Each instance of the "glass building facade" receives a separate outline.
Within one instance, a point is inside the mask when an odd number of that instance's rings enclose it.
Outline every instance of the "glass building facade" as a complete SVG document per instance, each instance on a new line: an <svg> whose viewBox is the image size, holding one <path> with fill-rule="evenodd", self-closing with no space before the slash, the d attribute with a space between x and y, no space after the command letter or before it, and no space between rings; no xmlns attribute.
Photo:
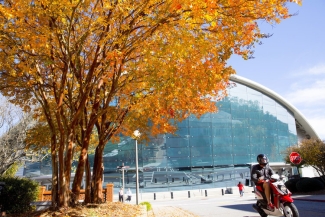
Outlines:
<svg viewBox="0 0 325 217"><path fill-rule="evenodd" d="M150 139L149 143L143 144L138 144L139 162L139 174L141 192L171 191L223 187L238 185L238 181L246 182L250 177L250 164L256 162L256 156L261 153L265 153L269 158L271 162L283 162L283 151L288 147L297 144L298 140L295 119L294 115L286 107L267 95L246 85L238 83L228 91L228 96L221 101L215 102L219 109L218 113L209 113L204 115L199 119L194 116L190 117L178 124L178 131L174 134L166 134ZM116 168L124 164L126 168L124 174L124 183L126 188L135 188L135 140L130 138L122 138L120 144L108 144L105 149L104 156L104 186L108 183L114 183L115 188L122 186L122 172ZM49 166L44 162L39 169L41 175L51 174ZM26 165L26 173L28 167L32 165Z"/></svg>
<svg viewBox="0 0 325 217"><path fill-rule="evenodd" d="M192 188L208 188L232 186L239 181L245 182L250 176L249 163L255 163L257 154L264 153L268 156L271 162L283 162L283 151L288 147L294 145L298 142L294 115L283 105L263 93L241 84L237 83L234 87L229 89L228 96L221 101L215 102L219 109L217 113L204 114L200 119L192 116L178 124L178 131L174 134L167 134L152 138L148 144L138 145L140 175L139 173L140 186L144 192L165 190L183 190ZM130 168L125 170L125 187L135 187L135 140L126 138L117 145L108 145L105 151L104 159L105 175L104 182L113 182L115 186L122 186L121 172L117 173L115 169L123 163Z"/></svg>

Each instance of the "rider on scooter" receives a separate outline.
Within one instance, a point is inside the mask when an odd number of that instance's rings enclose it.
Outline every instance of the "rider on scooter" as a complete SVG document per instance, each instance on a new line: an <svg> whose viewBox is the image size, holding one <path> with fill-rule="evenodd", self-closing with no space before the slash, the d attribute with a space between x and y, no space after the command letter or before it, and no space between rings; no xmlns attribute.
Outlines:
<svg viewBox="0 0 325 217"><path fill-rule="evenodd" d="M257 185L263 186L268 206L267 205L267 209L272 210L270 211L274 210L274 206L271 201L270 198L270 185L269 180L274 173L274 172L270 167L268 164L268 159L266 155L264 154L259 154L257 157L257 162L260 164L257 164L252 167L251 176L252 181Z"/></svg>

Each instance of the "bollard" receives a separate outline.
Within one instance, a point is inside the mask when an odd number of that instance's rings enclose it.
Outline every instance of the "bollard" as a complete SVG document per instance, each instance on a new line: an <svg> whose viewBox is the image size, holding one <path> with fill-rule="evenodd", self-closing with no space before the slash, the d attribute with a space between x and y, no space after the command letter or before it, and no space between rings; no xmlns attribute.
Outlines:
<svg viewBox="0 0 325 217"><path fill-rule="evenodd" d="M222 193L223 196L224 194L224 189L221 189Z"/></svg>
<svg viewBox="0 0 325 217"><path fill-rule="evenodd" d="M205 197L207 197L207 190L205 190Z"/></svg>
<svg viewBox="0 0 325 217"><path fill-rule="evenodd" d="M157 183L157 178L155 178L155 183Z"/></svg>
<svg viewBox="0 0 325 217"><path fill-rule="evenodd" d="M174 182L174 178L172 178L172 182Z"/></svg>
<svg viewBox="0 0 325 217"><path fill-rule="evenodd" d="M171 199L173 199L173 192L171 192Z"/></svg>
<svg viewBox="0 0 325 217"><path fill-rule="evenodd" d="M190 198L190 191L188 191L188 198Z"/></svg>
<svg viewBox="0 0 325 217"><path fill-rule="evenodd" d="M156 193L154 193L154 200L156 200Z"/></svg>

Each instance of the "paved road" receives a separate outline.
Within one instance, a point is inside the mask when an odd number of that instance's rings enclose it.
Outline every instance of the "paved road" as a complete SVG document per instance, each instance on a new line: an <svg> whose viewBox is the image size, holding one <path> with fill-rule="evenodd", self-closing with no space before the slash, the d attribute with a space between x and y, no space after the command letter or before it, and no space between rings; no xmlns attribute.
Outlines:
<svg viewBox="0 0 325 217"><path fill-rule="evenodd" d="M224 217L259 217L259 214L254 211L251 204L255 203L255 199L253 194L247 194L243 197L238 197L240 196L234 194L225 196L210 198L204 198L182 199L174 200L150 201L154 209L160 210L164 208L169 209L172 207L176 207L190 212L200 217L211 217L215 216ZM295 204L300 212L300 217L325 217L325 202L319 202L295 200ZM183 216L180 214L174 213L169 216Z"/></svg>

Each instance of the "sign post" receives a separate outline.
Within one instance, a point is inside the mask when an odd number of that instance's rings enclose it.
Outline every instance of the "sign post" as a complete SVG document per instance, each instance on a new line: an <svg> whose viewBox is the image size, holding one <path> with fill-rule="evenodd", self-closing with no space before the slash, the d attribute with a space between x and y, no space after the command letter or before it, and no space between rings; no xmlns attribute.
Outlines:
<svg viewBox="0 0 325 217"><path fill-rule="evenodd" d="M290 162L296 165L300 164L302 160L302 159L299 153L296 152L292 152L289 157L290 157Z"/></svg>

